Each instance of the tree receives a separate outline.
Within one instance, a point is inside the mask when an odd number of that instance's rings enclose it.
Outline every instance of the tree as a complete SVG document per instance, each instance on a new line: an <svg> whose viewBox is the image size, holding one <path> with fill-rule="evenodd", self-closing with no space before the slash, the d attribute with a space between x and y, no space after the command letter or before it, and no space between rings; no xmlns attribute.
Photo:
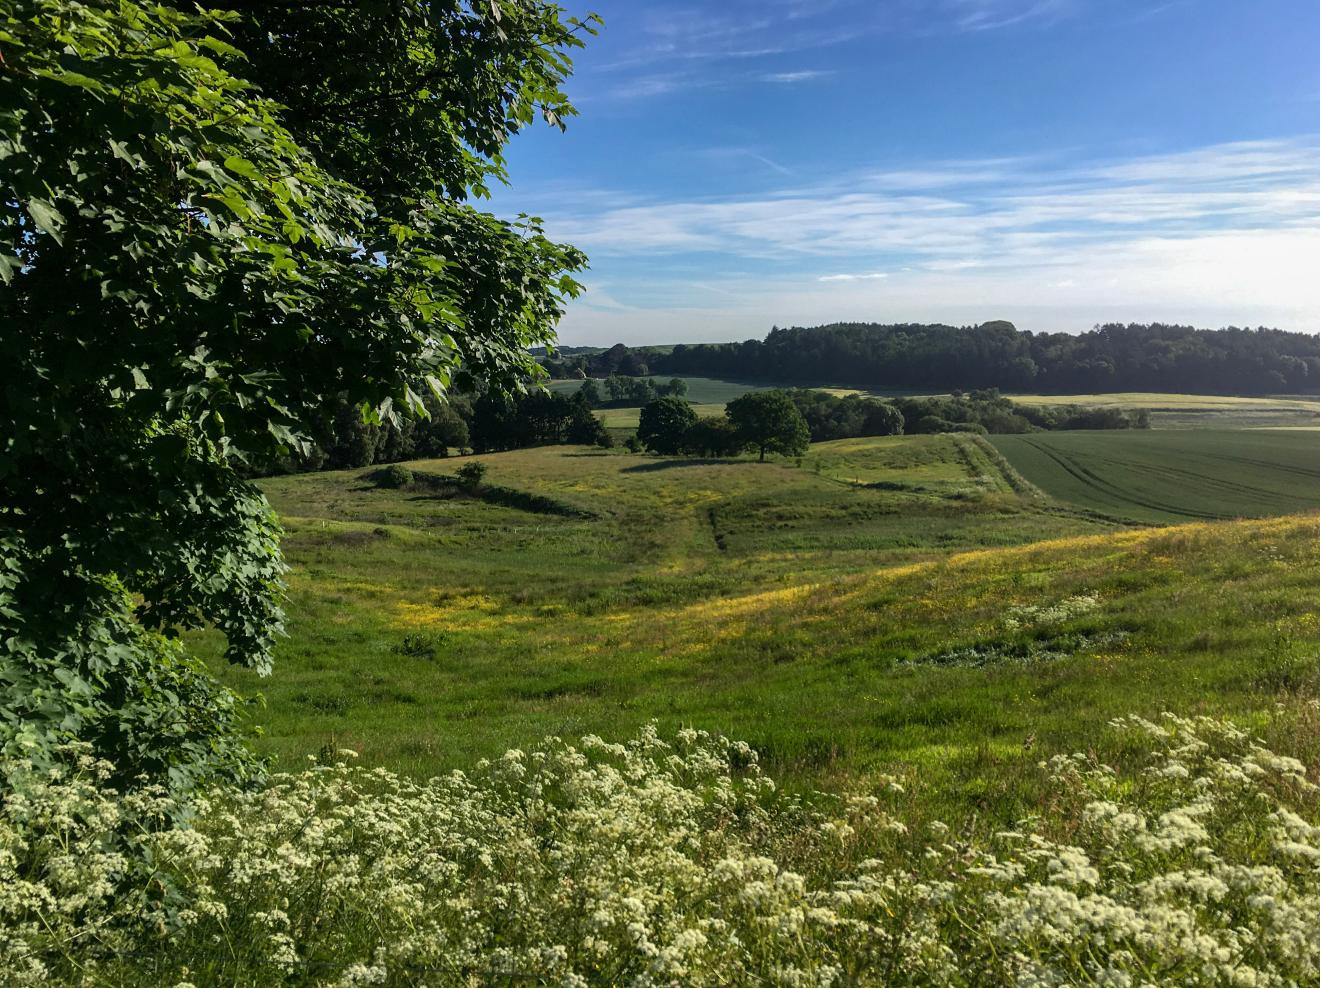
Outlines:
<svg viewBox="0 0 1320 988"><path fill-rule="evenodd" d="M902 435L904 426L903 414L892 404L872 401L866 403L861 435L870 436L879 436Z"/></svg>
<svg viewBox="0 0 1320 988"><path fill-rule="evenodd" d="M725 412L742 442L759 450L759 459L763 462L768 451L789 456L799 456L807 451L810 439L807 425L801 413L790 397L781 390L747 393L728 404Z"/></svg>
<svg viewBox="0 0 1320 988"><path fill-rule="evenodd" d="M342 400L373 427L426 411L421 395L481 380L493 388L517 387L535 368L528 347L549 342L584 257L546 239L532 219L510 224L472 207L467 200L504 176L503 147L537 113L558 126L574 111L561 90L575 48L594 23L569 20L544 0L232 4L207 11L127 0L12 0L0 15L0 185L0 323L23 331L0 333L0 641L0 746L48 760L64 738L86 739L130 780L142 773L178 786L215 771L242 776L254 767L235 738L234 701L175 640L181 630L210 624L226 635L228 659L266 674L281 625L279 529L264 498L239 471L303 448L323 409Z"/></svg>
<svg viewBox="0 0 1320 988"><path fill-rule="evenodd" d="M701 417L687 430L683 442L683 452L692 455L711 457L722 457L735 456L743 450L743 444L735 427L726 417Z"/></svg>
<svg viewBox="0 0 1320 988"><path fill-rule="evenodd" d="M650 450L661 455L675 455L682 451L687 431L697 420L696 414L685 400L672 396L653 399L641 409L637 434L639 441Z"/></svg>
<svg viewBox="0 0 1320 988"><path fill-rule="evenodd" d="M601 422L584 402L575 402L567 426L565 437L566 442L576 445L590 445L608 447L613 445L612 439Z"/></svg>
<svg viewBox="0 0 1320 988"><path fill-rule="evenodd" d="M575 394L590 408L597 408L601 406L603 402L599 387L595 381L591 379L585 379Z"/></svg>
<svg viewBox="0 0 1320 988"><path fill-rule="evenodd" d="M688 391L688 386L686 381L680 378L674 378L664 385L657 389L662 394L672 395L678 397L685 397Z"/></svg>

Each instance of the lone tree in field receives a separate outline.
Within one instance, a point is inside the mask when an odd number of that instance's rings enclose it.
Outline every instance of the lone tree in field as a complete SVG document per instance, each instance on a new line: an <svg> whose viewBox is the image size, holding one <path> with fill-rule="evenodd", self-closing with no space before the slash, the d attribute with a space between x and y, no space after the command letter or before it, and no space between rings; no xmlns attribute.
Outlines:
<svg viewBox="0 0 1320 988"><path fill-rule="evenodd" d="M177 644L179 631L210 624L226 635L229 660L266 673L282 620L279 530L269 506L239 468L299 449L321 409L343 400L372 422L389 421L460 382L515 388L535 370L528 347L547 345L585 259L576 249L547 241L533 219L507 224L468 201L505 177L503 149L512 135L539 117L558 127L575 112L560 88L572 68L569 55L595 27L542 0L385 0L167 5L135 0L10 0L0 12L0 372L0 746L45 761L69 737L86 740L131 780L141 773L178 786L214 772L243 777L253 767L235 723L235 699Z"/></svg>
<svg viewBox="0 0 1320 988"><path fill-rule="evenodd" d="M644 446L654 452L663 455L676 455L682 451L688 430L696 423L697 417L690 405L682 398L667 396L650 402L641 409L637 437Z"/></svg>
<svg viewBox="0 0 1320 988"><path fill-rule="evenodd" d="M763 462L768 452L792 456L802 455L807 451L810 439L808 428L803 416L789 396L781 391L765 391L746 394L727 404L726 412L742 444L759 450L759 459Z"/></svg>

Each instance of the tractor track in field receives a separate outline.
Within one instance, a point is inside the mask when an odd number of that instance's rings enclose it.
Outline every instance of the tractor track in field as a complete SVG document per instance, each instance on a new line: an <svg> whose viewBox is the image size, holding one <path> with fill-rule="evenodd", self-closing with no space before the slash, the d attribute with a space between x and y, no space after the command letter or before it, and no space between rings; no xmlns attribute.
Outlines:
<svg viewBox="0 0 1320 988"><path fill-rule="evenodd" d="M1196 520L1219 520L1226 516L1220 514L1201 512L1142 498L1104 480L1093 472L1043 444L1029 439L1023 439L1024 443L1055 463L1068 474L1088 487L1092 487L1122 504L1126 504ZM1191 474L1203 482L1205 478Z"/></svg>

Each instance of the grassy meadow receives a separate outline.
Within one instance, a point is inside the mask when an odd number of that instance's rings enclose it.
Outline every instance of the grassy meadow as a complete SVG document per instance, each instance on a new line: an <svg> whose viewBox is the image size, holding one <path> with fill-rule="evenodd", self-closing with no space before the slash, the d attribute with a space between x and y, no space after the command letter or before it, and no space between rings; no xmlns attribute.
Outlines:
<svg viewBox="0 0 1320 988"><path fill-rule="evenodd" d="M687 384L686 399L700 405L722 405L746 393L766 389L772 385L743 383L703 377L684 376L680 378ZM574 393L581 387L582 381L577 379L566 379L549 381L548 386L551 391L568 394ZM648 378L657 386L666 384L674 378L660 375L653 375Z"/></svg>
<svg viewBox="0 0 1320 988"><path fill-rule="evenodd" d="M667 459L558 447L483 456L490 483L542 495L541 510L371 487L358 471L283 477L262 482L288 533L290 631L269 681L225 668L222 675L245 693L264 693L261 747L288 767L325 748L352 747L369 763L424 777L554 735L628 737L654 719L665 732L690 725L725 733L756 746L774 775L808 787L891 772L919 776L939 801L971 802L1010 816L1026 796L1018 783L1044 750L1077 750L1094 742L1112 716L1133 712L1228 712L1250 717L1273 708L1279 691L1309 688L1320 638L1310 575L1320 560L1320 515L1138 527L1155 519L1096 497L1073 499L1023 450L965 435L876 438L817 444L801 463ZM1207 433L1180 460L1212 473L1214 449L1223 447L1222 474L1241 477L1249 449L1258 450L1240 515L1320 505L1320 476L1306 497L1308 433L1251 434L1257 448ZM1171 463L1170 448L1151 444L1151 434L1048 435L1080 457L1091 439L1125 444L1134 486L1148 464ZM1186 512L1204 508L1207 482L1188 478ZM413 463L416 470L449 474L462 460Z"/></svg>

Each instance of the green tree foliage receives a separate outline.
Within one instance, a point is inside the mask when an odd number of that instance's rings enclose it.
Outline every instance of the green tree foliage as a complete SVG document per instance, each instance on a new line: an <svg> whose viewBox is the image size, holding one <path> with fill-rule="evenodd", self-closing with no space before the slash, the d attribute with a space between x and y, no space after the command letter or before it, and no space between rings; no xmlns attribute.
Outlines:
<svg viewBox="0 0 1320 988"><path fill-rule="evenodd" d="M598 385L595 380L589 379L585 379L576 394L590 408L597 408L602 405L603 399Z"/></svg>
<svg viewBox="0 0 1320 988"><path fill-rule="evenodd" d="M904 422L902 414L891 404L854 395L839 397L823 391L803 389L796 389L786 392L806 420L812 443L862 436L883 436L902 434Z"/></svg>
<svg viewBox="0 0 1320 988"><path fill-rule="evenodd" d="M893 399L891 404L902 413L908 433L966 431L1000 434L1025 433L1042 429L1112 429L1149 428L1149 415L1144 411L1131 412L1120 409L1087 408L1075 405L1037 406L1016 403L992 388L966 394L959 392L952 395Z"/></svg>
<svg viewBox="0 0 1320 988"><path fill-rule="evenodd" d="M602 376L612 368L645 361L652 373L774 382L786 381L823 382L867 388L882 386L940 391L994 387L1031 393L1076 394L1116 391L1186 392L1212 394L1263 394L1320 391L1320 339L1315 334L1231 327L1217 331L1167 324L1107 324L1082 334L1019 332L1008 322L991 322L975 326L838 324L807 328L773 329L763 341L675 346L671 349L615 347L601 353L573 355L571 364Z"/></svg>
<svg viewBox="0 0 1320 988"><path fill-rule="evenodd" d="M765 391L746 394L727 404L726 413L743 444L757 449L762 462L768 452L789 456L798 456L806 453L810 440L807 423L789 395L782 391Z"/></svg>
<svg viewBox="0 0 1320 988"><path fill-rule="evenodd" d="M475 460L464 464L456 473L460 486L467 491L475 491L481 488L487 471L486 464Z"/></svg>
<svg viewBox="0 0 1320 988"><path fill-rule="evenodd" d="M682 452L691 455L709 457L728 457L737 455L743 451L744 443L737 430L727 417L708 417L699 419L687 429L682 442Z"/></svg>
<svg viewBox="0 0 1320 988"><path fill-rule="evenodd" d="M651 401L641 409L637 437L644 446L653 452L663 455L674 455L683 451L687 432L697 421L697 415L684 399L673 396L666 396Z"/></svg>
<svg viewBox="0 0 1320 988"><path fill-rule="evenodd" d="M617 405L644 404L657 397L659 393L651 379L628 377L612 373L605 380L605 389L611 403Z"/></svg>
<svg viewBox="0 0 1320 988"><path fill-rule="evenodd" d="M265 500L239 473L304 446L327 405L364 409L370 425L398 422L398 410L426 411L422 396L480 378L495 387L514 385L533 369L528 346L547 342L584 259L576 250L549 242L532 220L506 224L465 201L505 174L501 148L538 113L557 126L573 112L560 88L581 35L593 29L539 0L493 0L489 3L236 4L207 12L122 0L15 0L0 9L0 280L0 324L19 329L0 334L0 642L0 746L47 754L57 737L84 737L132 776L141 771L181 784L209 771L246 772L232 729L234 701L172 641L180 630L210 624L225 633L230 660L267 673L281 621L278 528Z"/></svg>

